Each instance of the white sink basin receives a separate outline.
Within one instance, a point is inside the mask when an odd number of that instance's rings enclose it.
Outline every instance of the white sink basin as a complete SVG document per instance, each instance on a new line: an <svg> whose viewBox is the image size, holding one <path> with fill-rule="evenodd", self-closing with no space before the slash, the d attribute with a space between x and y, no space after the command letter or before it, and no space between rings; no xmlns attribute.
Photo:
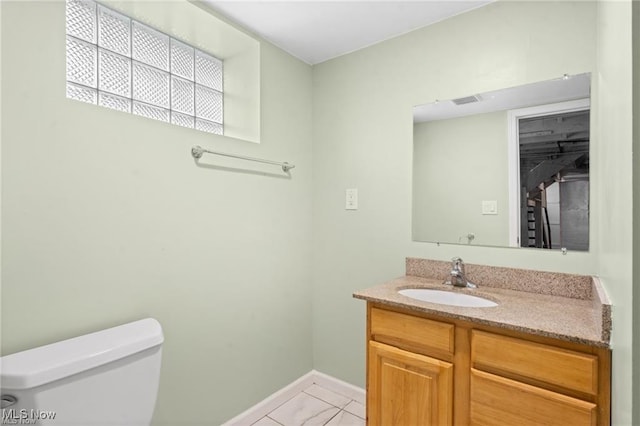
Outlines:
<svg viewBox="0 0 640 426"><path fill-rule="evenodd" d="M431 289L404 289L397 292L400 294L415 299L432 303L446 305L462 307L473 307L477 308L482 307L493 307L498 306L498 304L490 300L484 298L461 293Z"/></svg>

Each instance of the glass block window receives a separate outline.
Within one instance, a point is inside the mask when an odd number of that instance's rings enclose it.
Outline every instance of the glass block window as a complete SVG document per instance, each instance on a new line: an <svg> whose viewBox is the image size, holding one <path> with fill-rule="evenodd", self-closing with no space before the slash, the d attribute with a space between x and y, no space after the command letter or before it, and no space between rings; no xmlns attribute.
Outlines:
<svg viewBox="0 0 640 426"><path fill-rule="evenodd" d="M66 62L67 98L78 100L178 125L216 134L223 134L223 62L215 57L91 0L66 0Z"/></svg>

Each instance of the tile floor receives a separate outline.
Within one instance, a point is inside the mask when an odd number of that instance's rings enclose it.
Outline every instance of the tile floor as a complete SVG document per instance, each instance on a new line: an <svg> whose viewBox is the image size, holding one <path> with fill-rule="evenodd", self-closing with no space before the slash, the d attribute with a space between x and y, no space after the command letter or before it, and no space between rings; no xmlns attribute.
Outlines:
<svg viewBox="0 0 640 426"><path fill-rule="evenodd" d="M280 406L252 425L255 426L318 426L322 425L333 426L365 426L365 407L357 401L314 384L309 387Z"/></svg>

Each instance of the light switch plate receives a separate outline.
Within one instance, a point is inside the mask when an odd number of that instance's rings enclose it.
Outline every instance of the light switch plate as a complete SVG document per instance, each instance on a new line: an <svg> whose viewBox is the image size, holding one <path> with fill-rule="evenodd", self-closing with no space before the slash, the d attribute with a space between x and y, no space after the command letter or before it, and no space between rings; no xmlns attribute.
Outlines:
<svg viewBox="0 0 640 426"><path fill-rule="evenodd" d="M358 192L357 188L352 188L350 189L346 189L345 192L345 209L348 210L357 210L358 208Z"/></svg>
<svg viewBox="0 0 640 426"><path fill-rule="evenodd" d="M482 214L485 215L496 215L498 214L497 207L497 201L495 200L483 200L482 203Z"/></svg>

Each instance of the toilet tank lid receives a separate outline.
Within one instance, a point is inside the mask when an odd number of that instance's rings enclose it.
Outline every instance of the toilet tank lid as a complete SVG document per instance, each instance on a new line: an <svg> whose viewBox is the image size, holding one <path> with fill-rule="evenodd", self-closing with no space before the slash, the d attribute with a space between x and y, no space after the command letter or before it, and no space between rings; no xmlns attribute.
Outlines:
<svg viewBox="0 0 640 426"><path fill-rule="evenodd" d="M161 326L158 321L152 318L148 318L62 341L1 357L0 362L0 383L3 389L27 389L42 385L56 380L94 368L162 344L164 340Z"/></svg>

